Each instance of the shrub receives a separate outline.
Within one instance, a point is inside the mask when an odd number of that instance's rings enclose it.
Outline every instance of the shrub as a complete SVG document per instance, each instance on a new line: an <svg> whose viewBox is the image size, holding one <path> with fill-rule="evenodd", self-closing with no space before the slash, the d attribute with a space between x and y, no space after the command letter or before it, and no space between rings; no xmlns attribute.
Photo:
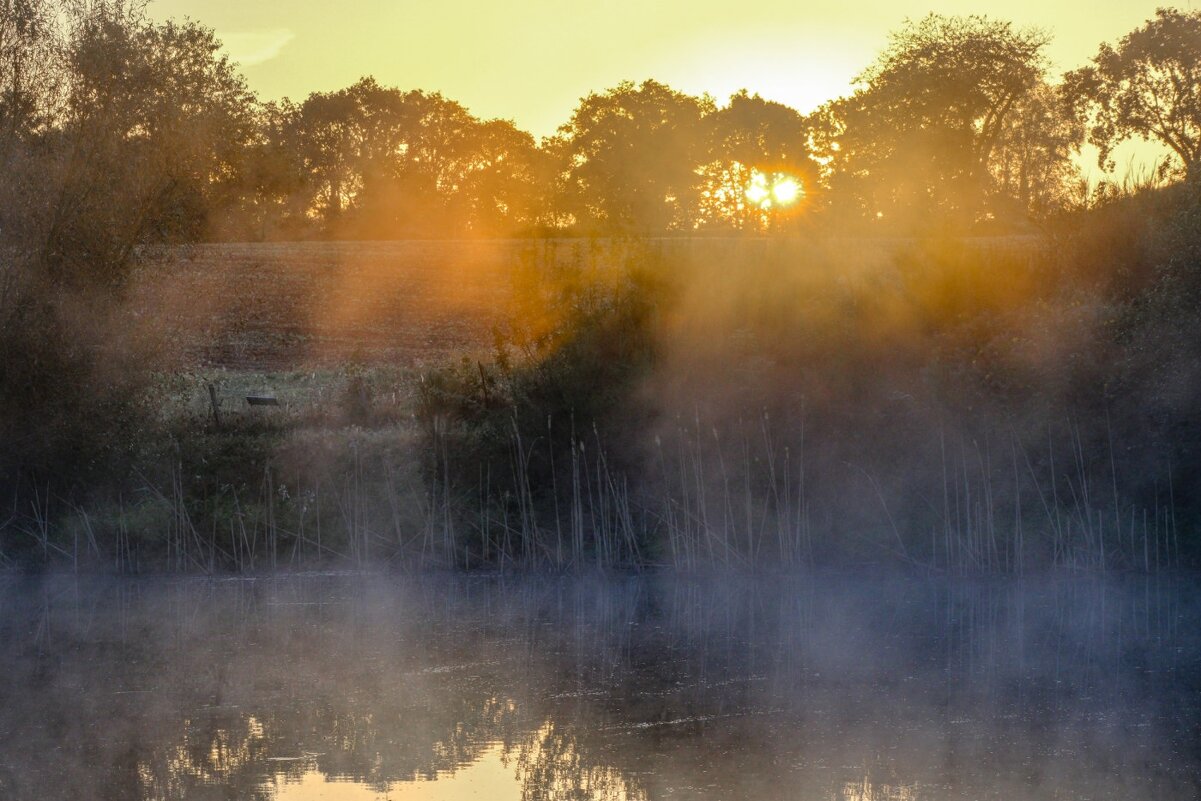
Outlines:
<svg viewBox="0 0 1201 801"><path fill-rule="evenodd" d="M487 360L464 357L458 364L428 373L422 380L418 411L430 459L427 470L432 495L451 493L475 512L484 505L501 520L516 519L516 549L562 561L561 541L552 548L540 538L550 530L560 536L568 515L578 513L581 451L601 459L615 483L622 474L625 432L640 430L645 408L641 408L634 388L651 367L656 356L656 320L667 289L657 269L658 257L648 248L628 246L586 264L525 265L517 279L520 284L507 327L495 331L492 353ZM596 548L594 532L575 546L576 555ZM489 550L489 542L476 542L482 554Z"/></svg>

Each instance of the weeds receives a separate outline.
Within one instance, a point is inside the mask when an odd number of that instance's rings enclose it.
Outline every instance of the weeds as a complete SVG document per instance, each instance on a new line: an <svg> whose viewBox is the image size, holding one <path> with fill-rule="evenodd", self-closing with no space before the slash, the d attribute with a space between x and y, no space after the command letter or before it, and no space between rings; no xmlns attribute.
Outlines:
<svg viewBox="0 0 1201 801"><path fill-rule="evenodd" d="M1103 265L1078 221L1053 251L1029 242L891 243L849 249L830 243L695 247L666 242L572 242L530 247L512 278L510 324L496 331L492 348L440 369L381 368L365 358L349 370L268 373L208 371L163 380L166 411L150 426L130 469L87 491L23 478L0 534L1 561L116 570L271 571L327 565L562 570L663 567L679 571L792 569L820 565L885 564L912 571L960 575L1025 574L1038 570L1150 572L1196 564L1198 428L1191 412L1197 375L1187 299L1196 295L1191 195L1176 191L1148 205L1156 214L1117 236L1122 263ZM282 401L279 408L248 409L238 399L268 390ZM1169 231L1171 246L1145 239L1154 231Z"/></svg>

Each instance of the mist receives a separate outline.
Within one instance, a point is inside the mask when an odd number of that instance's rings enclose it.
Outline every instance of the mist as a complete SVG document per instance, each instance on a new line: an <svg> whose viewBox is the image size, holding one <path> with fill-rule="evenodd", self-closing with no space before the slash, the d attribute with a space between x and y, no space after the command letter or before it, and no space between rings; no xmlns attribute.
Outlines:
<svg viewBox="0 0 1201 801"><path fill-rule="evenodd" d="M1201 13L1165 8L1062 72L1047 31L1018 20L933 13L898 25L845 94L803 112L744 88L720 99L651 79L591 87L551 135L537 138L508 118L490 119L431 87L396 86L374 77L265 102L227 54L270 60L308 45L277 19L258 40L224 41L202 20L159 21L138 1L0 0L0 799L519 799L523 801L808 798L860 801L1196 798L1201 651L1196 572L1201 563L1201 181ZM1122 172L1114 160L1141 139L1164 156L1143 173Z"/></svg>
<svg viewBox="0 0 1201 801"><path fill-rule="evenodd" d="M7 581L4 591L4 791L12 799L78 794L103 799L197 797L216 784L242 797L294 798L319 790L353 799L355 789L418 798L434 779L450 793L471 790L499 798L825 797L839 799L891 798L1188 797L1196 791L1196 608L1187 585L1145 579L961 585L816 576L802 583L696 582L666 578L555 580L462 578L398 582L345 577L179 582Z"/></svg>

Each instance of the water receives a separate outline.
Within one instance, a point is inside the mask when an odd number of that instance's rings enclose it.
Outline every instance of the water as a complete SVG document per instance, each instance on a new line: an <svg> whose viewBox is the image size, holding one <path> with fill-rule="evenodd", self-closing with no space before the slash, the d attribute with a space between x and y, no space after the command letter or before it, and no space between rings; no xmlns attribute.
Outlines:
<svg viewBox="0 0 1201 801"><path fill-rule="evenodd" d="M11 578L0 589L0 799L29 799L527 799L829 799L833 801L968 799L1193 799L1201 796L1201 639L1195 578L958 583L824 577L792 580L532 579L325 576L269 580L84 582Z"/></svg>

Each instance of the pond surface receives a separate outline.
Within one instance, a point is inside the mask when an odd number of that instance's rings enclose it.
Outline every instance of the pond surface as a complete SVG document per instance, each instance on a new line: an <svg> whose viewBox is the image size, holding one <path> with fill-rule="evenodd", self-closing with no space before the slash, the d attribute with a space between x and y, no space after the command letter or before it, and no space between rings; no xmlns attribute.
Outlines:
<svg viewBox="0 0 1201 801"><path fill-rule="evenodd" d="M832 801L967 799L1193 799L1201 797L1201 635L1196 578L955 583L825 576L784 580L570 579L321 576L255 580L97 581L10 578L0 582L0 799L398 799L572 799L828 799Z"/></svg>

